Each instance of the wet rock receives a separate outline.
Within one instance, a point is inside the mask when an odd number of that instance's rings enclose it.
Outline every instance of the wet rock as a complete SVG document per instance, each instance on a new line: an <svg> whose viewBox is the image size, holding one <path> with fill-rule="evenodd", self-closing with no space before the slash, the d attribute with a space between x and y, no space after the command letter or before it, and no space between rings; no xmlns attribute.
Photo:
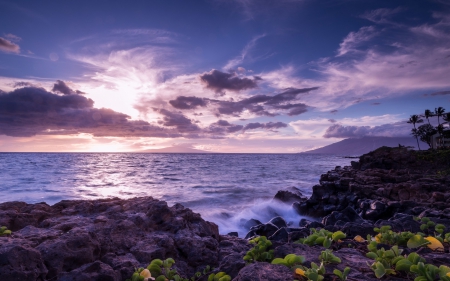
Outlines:
<svg viewBox="0 0 450 281"><path fill-rule="evenodd" d="M322 223L315 221L308 223L305 227L309 229L314 228L322 228L325 226Z"/></svg>
<svg viewBox="0 0 450 281"><path fill-rule="evenodd" d="M282 217L278 216L278 217L273 218L268 222L274 225L279 228L286 227L287 227L287 223L286 222Z"/></svg>
<svg viewBox="0 0 450 281"><path fill-rule="evenodd" d="M364 221L356 212L351 206L348 207L341 211L335 211L330 214L322 219L322 224L326 226L329 225L335 225L337 221L341 221L345 223L348 222L364 222Z"/></svg>
<svg viewBox="0 0 450 281"><path fill-rule="evenodd" d="M279 228L273 224L271 223L268 223L264 224L252 227L250 231L246 236L247 237L248 237L250 232L251 233L254 235L250 236L251 237L256 235L269 237L270 236L274 234Z"/></svg>
<svg viewBox="0 0 450 281"><path fill-rule="evenodd" d="M271 236L270 235L269 240L271 240L281 242L288 242L289 234L289 233L286 227L283 227L278 230Z"/></svg>
<svg viewBox="0 0 450 281"><path fill-rule="evenodd" d="M347 222L340 228L343 232L347 234L347 238L352 238L358 235L365 237L369 234L371 235L375 235L376 234L373 229L374 229L374 225L370 223L361 223Z"/></svg>
<svg viewBox="0 0 450 281"><path fill-rule="evenodd" d="M251 220L245 221L243 225L245 229L249 230L253 227L259 225L260 225L263 223L258 220L254 219L249 219Z"/></svg>
<svg viewBox="0 0 450 281"><path fill-rule="evenodd" d="M310 230L306 228L290 228L288 234L288 242L291 243L298 241L301 238L307 237L310 233Z"/></svg>
<svg viewBox="0 0 450 281"><path fill-rule="evenodd" d="M300 190L294 187L292 187L286 190L279 190L274 197L274 199L282 202L287 204L291 204L294 202L301 202L307 200L307 199L300 191Z"/></svg>

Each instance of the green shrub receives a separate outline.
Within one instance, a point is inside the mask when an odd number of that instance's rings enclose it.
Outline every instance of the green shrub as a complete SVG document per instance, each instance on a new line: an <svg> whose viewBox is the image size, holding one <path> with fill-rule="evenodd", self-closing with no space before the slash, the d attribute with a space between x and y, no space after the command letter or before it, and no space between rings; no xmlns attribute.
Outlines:
<svg viewBox="0 0 450 281"><path fill-rule="evenodd" d="M243 259L248 263L252 263L253 262L258 261L265 262L263 261L271 262L273 259L273 250L268 248L272 247L272 242L269 240L264 236L260 236L253 239L249 241L250 243L255 245L252 249L247 252Z"/></svg>

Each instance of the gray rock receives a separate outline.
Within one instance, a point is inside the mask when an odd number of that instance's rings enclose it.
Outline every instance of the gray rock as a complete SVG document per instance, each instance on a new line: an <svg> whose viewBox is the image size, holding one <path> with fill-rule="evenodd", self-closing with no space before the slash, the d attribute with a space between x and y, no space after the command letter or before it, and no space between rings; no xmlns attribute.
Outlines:
<svg viewBox="0 0 450 281"><path fill-rule="evenodd" d="M262 281L260 280L269 281L293 281L293 274L289 268L285 266L281 265L275 265L261 262L257 262L247 266L242 269L233 281Z"/></svg>
<svg viewBox="0 0 450 281"><path fill-rule="evenodd" d="M87 281L85 280L94 281L120 281L121 279L120 273L115 271L108 265L99 261L95 261L95 262L84 265L68 273L62 273L58 279L58 280L63 281Z"/></svg>
<svg viewBox="0 0 450 281"><path fill-rule="evenodd" d="M0 237L0 280L44 280L48 271L44 263L41 253L27 244L26 240L17 239L4 237Z"/></svg>
<svg viewBox="0 0 450 281"><path fill-rule="evenodd" d="M240 270L245 267L246 263L243 259L244 255L245 254L233 253L232 254L225 256L220 263L219 267L219 271L221 271L225 272L233 278L237 276Z"/></svg>

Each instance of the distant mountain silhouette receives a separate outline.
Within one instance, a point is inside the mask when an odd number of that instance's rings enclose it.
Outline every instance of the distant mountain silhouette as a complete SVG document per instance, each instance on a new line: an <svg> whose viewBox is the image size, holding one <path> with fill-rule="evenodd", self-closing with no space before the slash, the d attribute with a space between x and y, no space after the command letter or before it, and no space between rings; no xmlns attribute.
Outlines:
<svg viewBox="0 0 450 281"><path fill-rule="evenodd" d="M169 147L158 149L149 149L147 150L141 151L139 152L148 153L210 153L209 151L205 151L191 148L182 146L172 146L174 147Z"/></svg>
<svg viewBox="0 0 450 281"><path fill-rule="evenodd" d="M351 138L340 141L324 147L304 152L303 153L331 154L347 156L359 156L374 150L382 146L394 147L398 147L399 144L406 146L411 146L417 149L416 140L412 137L364 137L360 138ZM428 145L424 143L420 143L422 149L427 149Z"/></svg>

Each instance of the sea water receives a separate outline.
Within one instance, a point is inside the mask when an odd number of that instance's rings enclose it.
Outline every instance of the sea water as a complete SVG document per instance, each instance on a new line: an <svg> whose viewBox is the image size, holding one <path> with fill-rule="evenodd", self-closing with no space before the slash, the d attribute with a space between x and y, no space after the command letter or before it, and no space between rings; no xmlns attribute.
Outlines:
<svg viewBox="0 0 450 281"><path fill-rule="evenodd" d="M111 197L126 198L148 196L167 201L169 205L179 203L201 214L203 218L218 224L220 233L225 234L232 231L237 231L241 237L246 231L242 226L242 222L252 218L266 222L278 214L296 226L300 218L289 205L277 203L272 200L277 191L290 187L296 187L306 196L311 195L313 185L318 184L320 175L337 166L346 166L350 164L350 159L333 155L303 154L161 154L139 153L0 153L0 202L13 201L24 201L28 203L46 202L51 205L61 200L106 198Z"/></svg>

